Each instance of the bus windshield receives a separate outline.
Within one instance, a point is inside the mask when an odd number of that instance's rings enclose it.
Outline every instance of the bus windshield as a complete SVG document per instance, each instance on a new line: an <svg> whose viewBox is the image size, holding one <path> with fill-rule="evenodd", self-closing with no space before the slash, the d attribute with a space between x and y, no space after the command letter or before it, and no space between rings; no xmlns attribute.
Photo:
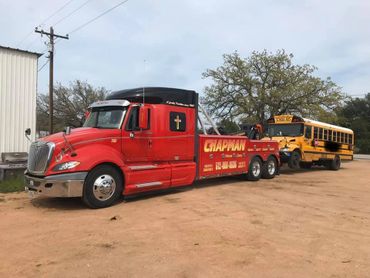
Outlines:
<svg viewBox="0 0 370 278"><path fill-rule="evenodd" d="M126 113L128 107L121 107L112 106L108 107L97 107L93 108L90 114L85 122L83 126L86 127L90 127L108 129L118 129L120 128Z"/></svg>
<svg viewBox="0 0 370 278"><path fill-rule="evenodd" d="M298 124L272 124L268 125L268 133L269 137L280 136L292 136L290 137L302 136L303 134L303 129L304 125L300 123Z"/></svg>

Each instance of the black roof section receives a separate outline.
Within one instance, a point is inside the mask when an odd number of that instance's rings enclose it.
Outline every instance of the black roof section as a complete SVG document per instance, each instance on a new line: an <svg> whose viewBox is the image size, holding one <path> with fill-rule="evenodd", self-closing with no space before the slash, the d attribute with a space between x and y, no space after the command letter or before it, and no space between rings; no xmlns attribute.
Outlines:
<svg viewBox="0 0 370 278"><path fill-rule="evenodd" d="M29 51L16 48L7 47L0 45L0 49L4 49L14 51L16 51L28 54L35 55L39 58L39 57L43 55L42 53L33 52Z"/></svg>
<svg viewBox="0 0 370 278"><path fill-rule="evenodd" d="M179 106L190 107L195 107L196 105L197 93L194 91L174 88L160 87L141 87L143 88L138 88L122 90L113 92L107 96L106 100L119 99L123 99L127 100L131 102L158 104L166 104Z"/></svg>

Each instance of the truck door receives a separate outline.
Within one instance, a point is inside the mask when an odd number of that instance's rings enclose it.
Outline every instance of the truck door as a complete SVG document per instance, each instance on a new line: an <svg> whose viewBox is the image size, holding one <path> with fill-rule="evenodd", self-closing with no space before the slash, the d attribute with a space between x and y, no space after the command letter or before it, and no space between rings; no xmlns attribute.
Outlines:
<svg viewBox="0 0 370 278"><path fill-rule="evenodd" d="M151 160L149 149L151 142L150 135L151 137L150 124L150 117L148 118L149 124L147 130L140 130L139 125L139 114L140 106L139 105L135 106L132 106L128 113L128 117L125 124L122 129L122 148L123 152L124 160L128 162L134 162L149 161Z"/></svg>

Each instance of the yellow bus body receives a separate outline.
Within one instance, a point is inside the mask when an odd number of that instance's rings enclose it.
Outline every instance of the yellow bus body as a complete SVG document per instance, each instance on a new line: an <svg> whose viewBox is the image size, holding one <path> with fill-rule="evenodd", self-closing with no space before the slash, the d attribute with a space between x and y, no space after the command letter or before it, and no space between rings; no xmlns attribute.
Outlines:
<svg viewBox="0 0 370 278"><path fill-rule="evenodd" d="M321 122L299 117L292 115L280 115L272 117L268 121L268 126L269 130L279 130L279 125L284 125L284 127L289 128L289 125L302 125L302 133L295 136L288 136L281 134L275 134L269 137L279 142L280 152L281 158L283 162L288 162L294 152L299 152L301 164L309 165L309 163L313 164L324 165L328 161L333 160L338 156L342 161L349 160L353 160L354 138L354 132L350 129Z"/></svg>

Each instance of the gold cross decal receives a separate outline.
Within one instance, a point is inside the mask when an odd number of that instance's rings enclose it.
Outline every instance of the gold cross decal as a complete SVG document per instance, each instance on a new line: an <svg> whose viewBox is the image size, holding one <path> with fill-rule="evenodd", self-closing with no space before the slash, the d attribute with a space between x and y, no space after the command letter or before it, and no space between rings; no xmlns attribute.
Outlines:
<svg viewBox="0 0 370 278"><path fill-rule="evenodd" d="M175 124L176 122L176 129L179 130L180 126L181 121L182 122L180 118L179 119L179 115L178 114L174 120Z"/></svg>

